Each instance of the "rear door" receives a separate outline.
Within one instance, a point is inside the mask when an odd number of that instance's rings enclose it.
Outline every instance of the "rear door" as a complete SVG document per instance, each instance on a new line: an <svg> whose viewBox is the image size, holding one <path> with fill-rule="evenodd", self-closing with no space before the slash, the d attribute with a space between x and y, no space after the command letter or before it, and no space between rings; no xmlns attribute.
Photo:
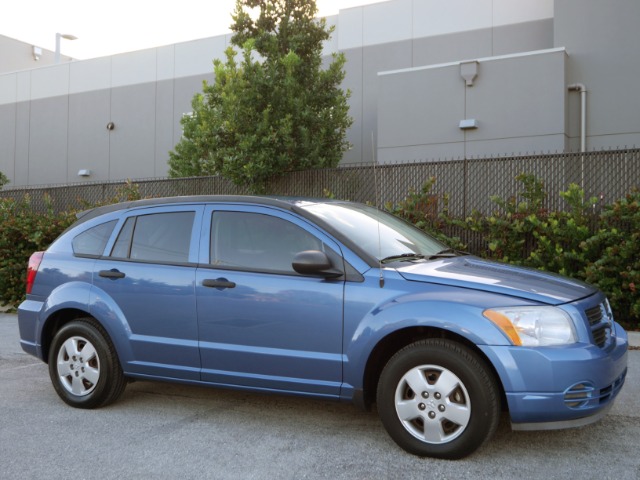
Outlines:
<svg viewBox="0 0 640 480"><path fill-rule="evenodd" d="M276 209L238 205L207 208L204 213L200 265L196 277L196 287L203 380L222 384L332 396L339 395L342 378L342 346L344 280L302 276L293 271L291 263L295 254L304 250L324 250L338 268L343 268L339 246L316 228L291 214Z"/></svg>
<svg viewBox="0 0 640 480"><path fill-rule="evenodd" d="M195 293L195 279L200 222L202 213L202 206L179 206L146 208L131 212L119 222L117 236L107 247L108 256L97 259L93 276L97 297L94 308L119 309L127 324L131 349L123 367L128 372L172 378L199 380L200 365Z"/></svg>

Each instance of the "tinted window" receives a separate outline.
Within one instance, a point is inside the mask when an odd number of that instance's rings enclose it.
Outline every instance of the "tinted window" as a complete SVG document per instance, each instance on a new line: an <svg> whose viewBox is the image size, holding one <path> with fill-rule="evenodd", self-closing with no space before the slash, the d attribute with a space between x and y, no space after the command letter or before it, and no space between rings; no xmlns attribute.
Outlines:
<svg viewBox="0 0 640 480"><path fill-rule="evenodd" d="M112 250L111 256L119 258L129 258L133 260L138 260L177 263L184 263L188 261L191 236L194 217L194 212L173 212L169 213L154 214L128 218L125 223Z"/></svg>
<svg viewBox="0 0 640 480"><path fill-rule="evenodd" d="M112 232L114 227L117 222L115 220L95 226L81 233L74 238L72 242L73 254L80 255L101 256L103 252L107 242Z"/></svg>
<svg viewBox="0 0 640 480"><path fill-rule="evenodd" d="M126 220L124 225L119 234L115 244L112 250L111 256L119 258L128 258L130 250L131 240L134 224L135 226L136 217L131 217Z"/></svg>
<svg viewBox="0 0 640 480"><path fill-rule="evenodd" d="M283 219L266 215L241 212L215 212L212 219L210 262L214 265L236 267L249 270L273 271L287 273L293 273L292 262L295 255L303 250L323 250L323 245L319 240L301 228Z"/></svg>
<svg viewBox="0 0 640 480"><path fill-rule="evenodd" d="M446 246L398 217L368 206L356 204L313 203L302 207L328 224L343 236L348 239L369 255L380 260L390 256L415 253L428 257L445 249Z"/></svg>

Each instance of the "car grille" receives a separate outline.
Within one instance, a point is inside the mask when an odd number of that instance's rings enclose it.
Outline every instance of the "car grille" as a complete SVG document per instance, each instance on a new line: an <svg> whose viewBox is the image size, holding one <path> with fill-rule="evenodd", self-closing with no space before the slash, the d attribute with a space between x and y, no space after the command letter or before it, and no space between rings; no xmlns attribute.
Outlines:
<svg viewBox="0 0 640 480"><path fill-rule="evenodd" d="M613 317L607 304L603 303L586 310L585 313L589 323L594 344L602 348L604 348L611 336Z"/></svg>

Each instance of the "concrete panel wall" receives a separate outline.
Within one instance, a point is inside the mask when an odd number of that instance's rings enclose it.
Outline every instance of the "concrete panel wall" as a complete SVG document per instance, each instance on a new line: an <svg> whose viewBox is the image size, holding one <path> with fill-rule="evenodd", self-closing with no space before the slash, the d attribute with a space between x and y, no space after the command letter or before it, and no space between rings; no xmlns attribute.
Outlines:
<svg viewBox="0 0 640 480"><path fill-rule="evenodd" d="M449 0L445 2L438 0L424 0L420 1L414 1L412 18L415 37L424 37L446 35L459 32L490 28L493 26L493 0L476 0L472 2L464 0Z"/></svg>
<svg viewBox="0 0 640 480"><path fill-rule="evenodd" d="M343 83L343 89L351 91L351 96L348 101L349 105L349 113L353 119L353 123L351 127L347 132L347 140L352 144L351 149L344 154L342 163L346 164L353 163L362 163L364 154L362 149L364 138L363 120L364 116L362 91L363 77L363 52L361 48L357 48L344 51L348 67L345 71L345 77Z"/></svg>
<svg viewBox="0 0 640 480"><path fill-rule="evenodd" d="M31 102L30 107L29 138L29 162L28 179L30 184L43 184L62 183L66 182L67 162L68 116L68 96L59 96L58 97L46 98Z"/></svg>
<svg viewBox="0 0 640 480"><path fill-rule="evenodd" d="M395 0L384 3L346 9L327 21L337 27L333 39L324 45L325 55L342 50L347 58L344 86L353 92L349 102L354 122L347 136L354 147L344 155L343 163L372 162L371 131L380 149L378 155L381 161L394 161L544 151L578 147L579 94L566 92L568 83L583 82L588 88L587 132L589 149L640 145L640 96L634 94L634 84L640 73L640 58L638 54L640 3L633 0L472 0ZM165 176L168 152L181 137L180 117L191 110L191 97L202 89L202 79L213 80L211 58L222 58L231 36L226 35L132 53L0 75L0 169L17 185L54 182L65 172L63 181L82 181L76 171L87 168L95 172L88 180ZM548 49L565 46L568 53L482 61L476 85L466 89L449 63ZM401 79L377 77L379 72L435 65L436 70L413 74ZM479 130L461 132L457 126L460 118L478 116ZM414 98L403 95L408 88L418 92ZM108 121L116 123L116 130L106 131Z"/></svg>
<svg viewBox="0 0 640 480"><path fill-rule="evenodd" d="M361 162L368 163L372 162L374 158L371 139L372 133L376 144L378 135L378 107L379 89L377 79L377 73L386 69L406 68L411 66L411 40L367 47L363 48L363 71L362 94L362 157Z"/></svg>
<svg viewBox="0 0 640 480"><path fill-rule="evenodd" d="M11 180L15 178L15 169L16 113L17 105L13 103L0 105L0 138L0 171Z"/></svg>
<svg viewBox="0 0 640 480"><path fill-rule="evenodd" d="M637 93L637 81L640 76L640 56L638 48L640 41L640 3L636 0L612 0L605 2L594 0L556 0L554 16L554 41L556 46L565 47L569 55L567 83L583 83L587 89L587 150L608 147L640 146L640 97ZM577 150L579 145L580 106L578 93L571 93L569 97L570 135L572 149Z"/></svg>
<svg viewBox="0 0 640 480"><path fill-rule="evenodd" d="M155 83L142 84L112 89L111 100L111 119L116 127L109 133L110 147L110 178L143 178L153 176L155 165L155 108L156 104L155 93L156 88Z"/></svg>
<svg viewBox="0 0 640 480"><path fill-rule="evenodd" d="M493 55L492 43L493 39L493 33L492 29L482 29L453 34L448 34L418 39L413 40L413 66L417 67L422 66L439 64L462 60L487 57Z"/></svg>
<svg viewBox="0 0 640 480"><path fill-rule="evenodd" d="M169 158L168 153L175 145L174 138L174 80L164 80L156 83L155 108L155 130L154 137L155 141L154 152L154 167L152 176L157 177L166 176L168 171L167 163Z"/></svg>
<svg viewBox="0 0 640 480"><path fill-rule="evenodd" d="M459 63L379 74L378 130L379 140L378 146L380 161L384 163L431 159L440 157L453 158L533 152L562 151L565 146L565 125L566 83L565 74L566 52L555 49L531 54L478 59L478 73L472 86L466 86L461 76ZM462 119L475 119L479 128L461 131L459 124Z"/></svg>
<svg viewBox="0 0 640 480"><path fill-rule="evenodd" d="M109 179L109 132L106 127L111 118L110 113L111 90L100 90L95 91L77 93L69 96L69 129L68 152L68 166L66 174L67 181L82 181L83 177L78 177L79 170L84 169L90 170L92 179Z"/></svg>
<svg viewBox="0 0 640 480"><path fill-rule="evenodd" d="M535 21L520 23L512 25L503 25L492 28L492 50L491 54L496 56L510 54L554 48L553 35L553 19L544 19Z"/></svg>

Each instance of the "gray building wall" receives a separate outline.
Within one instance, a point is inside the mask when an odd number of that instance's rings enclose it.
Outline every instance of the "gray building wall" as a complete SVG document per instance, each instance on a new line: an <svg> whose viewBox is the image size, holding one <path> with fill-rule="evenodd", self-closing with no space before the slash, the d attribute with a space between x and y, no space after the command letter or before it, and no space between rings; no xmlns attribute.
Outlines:
<svg viewBox="0 0 640 480"><path fill-rule="evenodd" d="M477 59L477 75L470 87L461 76L461 63L456 62L379 74L378 121L378 158L381 163L435 159L466 158L554 151L564 151L566 144L565 104L567 96L565 74L566 54L563 48ZM475 120L478 128L460 129L461 120Z"/></svg>
<svg viewBox="0 0 640 480"><path fill-rule="evenodd" d="M640 118L637 114L639 98L630 87L640 68L640 54L634 50L640 36L635 27L640 16L640 2L633 0L473 0L397 0L347 9L326 20L337 29L325 48L325 55L343 51L347 59L344 87L351 90L350 112L355 121L347 136L354 147L344 155L343 164L369 162L375 157L384 162L392 162L575 149L579 131L579 95L566 90L568 83L584 82L588 89L588 144L589 148L615 147L639 143ZM168 153L181 137L180 117L191 110L191 98L202 89L202 79L212 80L212 58L222 58L231 37L221 36L152 49L0 75L0 168L16 186L53 183L166 176ZM473 87L465 87L460 77L459 62L479 59L479 73ZM457 126L463 118L477 118L478 129L462 132ZM77 177L80 170L91 170L90 177ZM116 126L112 131L105 128L110 121Z"/></svg>
<svg viewBox="0 0 640 480"><path fill-rule="evenodd" d="M594 0L555 0L554 27L554 45L566 47L568 55L567 83L583 83L587 90L587 148L595 150L614 147L640 146L640 95L637 91L637 82L640 77L640 2L636 0L609 0L605 2ZM579 94L573 92L569 97L569 134L571 150L577 150L579 143Z"/></svg>

